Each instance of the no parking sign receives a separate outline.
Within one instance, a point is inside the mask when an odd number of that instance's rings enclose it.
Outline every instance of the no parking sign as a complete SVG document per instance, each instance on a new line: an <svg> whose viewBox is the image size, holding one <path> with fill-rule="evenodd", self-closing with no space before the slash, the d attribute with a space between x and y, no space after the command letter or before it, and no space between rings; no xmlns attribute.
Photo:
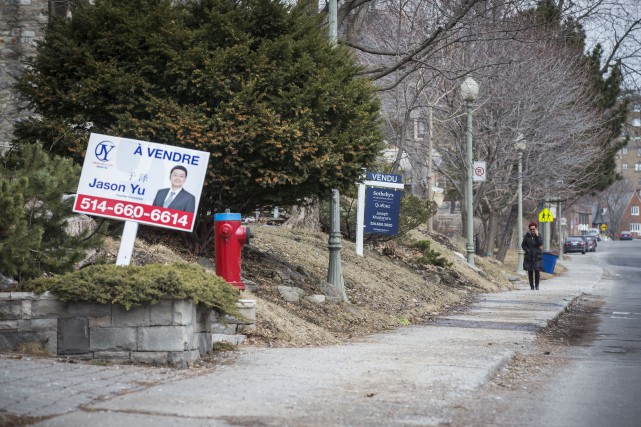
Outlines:
<svg viewBox="0 0 641 427"><path fill-rule="evenodd" d="M486 180L486 162L484 161L475 161L473 164L473 181L476 182L481 182Z"/></svg>

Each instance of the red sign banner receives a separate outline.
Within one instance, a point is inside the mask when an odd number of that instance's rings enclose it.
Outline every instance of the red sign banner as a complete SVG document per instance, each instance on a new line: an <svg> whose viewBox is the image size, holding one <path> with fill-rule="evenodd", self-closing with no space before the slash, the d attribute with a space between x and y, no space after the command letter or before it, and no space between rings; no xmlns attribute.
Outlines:
<svg viewBox="0 0 641 427"><path fill-rule="evenodd" d="M191 231L191 226L194 217L194 213L182 211L139 203L99 197L78 193L74 207L74 211L94 215L116 219L125 220L129 220L161 227Z"/></svg>

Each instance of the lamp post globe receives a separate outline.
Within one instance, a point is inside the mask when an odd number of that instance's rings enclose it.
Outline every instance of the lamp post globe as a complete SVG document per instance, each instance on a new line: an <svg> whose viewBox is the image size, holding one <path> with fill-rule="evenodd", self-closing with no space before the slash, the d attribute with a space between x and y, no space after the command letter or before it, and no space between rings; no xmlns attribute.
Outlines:
<svg viewBox="0 0 641 427"><path fill-rule="evenodd" d="M462 99L467 102L472 102L476 100L478 96L479 91L479 87L477 82L471 77L467 77L462 83L460 87Z"/></svg>
<svg viewBox="0 0 641 427"><path fill-rule="evenodd" d="M467 173L466 196L466 248L468 265L474 266L474 251L473 228L473 169L472 146L472 103L477 99L479 91L479 87L476 81L468 76L462 83L460 87L461 98L466 104L467 117L466 136L466 167Z"/></svg>
<svg viewBox="0 0 641 427"><path fill-rule="evenodd" d="M526 148L526 143L523 134L519 134L515 140L514 147L518 155L518 209L517 219L518 234L517 253L518 255L517 260L516 273L519 274L523 272L523 267L522 269L524 253L520 243L523 241L522 214L523 216L522 187L522 161L523 153Z"/></svg>

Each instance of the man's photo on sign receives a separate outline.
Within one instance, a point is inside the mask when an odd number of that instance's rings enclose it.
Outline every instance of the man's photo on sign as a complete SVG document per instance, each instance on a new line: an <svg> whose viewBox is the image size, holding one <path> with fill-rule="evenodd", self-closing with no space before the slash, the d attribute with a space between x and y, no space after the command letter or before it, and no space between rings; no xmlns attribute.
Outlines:
<svg viewBox="0 0 641 427"><path fill-rule="evenodd" d="M195 209L195 197L183 188L188 174L187 169L181 165L176 165L171 169L169 177L170 181L170 187L159 190L154 198L153 205L170 209L194 213Z"/></svg>

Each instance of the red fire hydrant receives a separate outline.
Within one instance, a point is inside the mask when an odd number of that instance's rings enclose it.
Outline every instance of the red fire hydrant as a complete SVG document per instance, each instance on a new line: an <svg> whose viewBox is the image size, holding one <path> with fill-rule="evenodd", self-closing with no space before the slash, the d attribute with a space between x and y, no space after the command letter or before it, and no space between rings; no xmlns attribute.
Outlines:
<svg viewBox="0 0 641 427"><path fill-rule="evenodd" d="M215 256L216 274L224 279L231 285L240 290L245 290L245 283L241 281L241 249L244 244L249 244L250 234L249 228L241 225L241 213L224 213L215 214L214 218L215 244Z"/></svg>

